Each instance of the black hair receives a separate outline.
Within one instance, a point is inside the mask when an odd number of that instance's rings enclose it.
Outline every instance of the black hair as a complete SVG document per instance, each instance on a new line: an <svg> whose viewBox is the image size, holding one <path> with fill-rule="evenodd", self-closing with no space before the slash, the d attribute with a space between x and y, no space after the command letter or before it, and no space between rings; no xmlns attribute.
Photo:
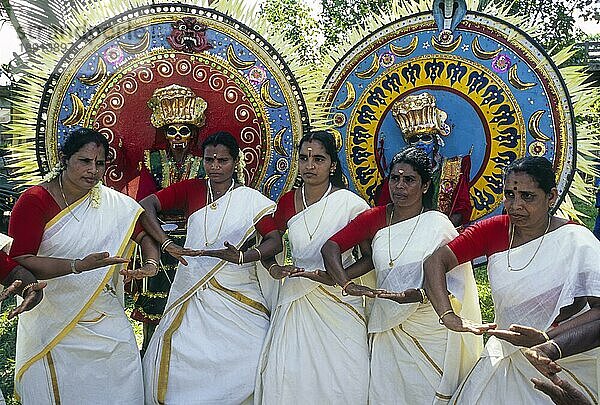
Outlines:
<svg viewBox="0 0 600 405"><path fill-rule="evenodd" d="M418 148L411 146L409 146L404 148L394 156L389 167L389 173L390 175L395 164L404 163L408 164L420 175L422 184L426 184L427 182L431 182L426 192L423 196L423 206L427 208L432 208L433 202L434 187L432 181L432 167L430 159L425 152Z"/></svg>
<svg viewBox="0 0 600 405"><path fill-rule="evenodd" d="M221 145L225 146L228 150L234 161L237 161L239 158L239 153L240 149L236 139L231 133L224 131L219 131L213 134L212 134L205 139L201 146L203 152L207 146L214 146ZM234 165L234 170L232 176L234 182L238 182L237 175L238 165Z"/></svg>
<svg viewBox="0 0 600 405"><path fill-rule="evenodd" d="M77 152L84 146L90 143L93 143L104 148L105 154L105 159L109 160L109 144L107 138L97 131L89 128L81 128L69 133L61 148L63 165Z"/></svg>
<svg viewBox="0 0 600 405"><path fill-rule="evenodd" d="M343 180L342 173L341 163L338 155L334 136L330 132L323 130L310 132L302 137L297 148L300 149L304 142L309 142L315 140L319 141L323 145L333 164L335 164L335 169L330 178L332 185L338 188L347 188Z"/></svg>
<svg viewBox="0 0 600 405"><path fill-rule="evenodd" d="M551 190L557 186L555 174L552 164L549 160L544 157L527 156L514 161L507 166L504 171L504 182L510 173L525 173L532 177L541 189L547 194L551 192Z"/></svg>
<svg viewBox="0 0 600 405"><path fill-rule="evenodd" d="M204 141L201 146L203 151L207 146L213 146L222 145L226 147L234 160L237 160L239 156L239 146L236 139L229 132L223 131L219 131L207 137Z"/></svg>

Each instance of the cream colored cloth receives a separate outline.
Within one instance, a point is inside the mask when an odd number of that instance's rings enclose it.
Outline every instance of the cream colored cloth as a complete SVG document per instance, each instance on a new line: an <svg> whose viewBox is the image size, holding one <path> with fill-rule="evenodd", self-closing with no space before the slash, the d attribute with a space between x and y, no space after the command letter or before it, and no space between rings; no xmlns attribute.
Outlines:
<svg viewBox="0 0 600 405"><path fill-rule="evenodd" d="M395 404L400 403L441 404L447 402L480 355L483 345L482 338L471 334L459 334L450 331L438 323L438 317L431 305L418 303L400 304L390 300L378 298L374 303L369 322L371 350L371 372L369 391L369 404ZM412 288L421 288L423 283L423 262L431 253L458 235L448 217L437 211L428 211L418 216L382 229L377 232L372 243L373 257L379 288L399 292ZM448 288L453 297L453 305L457 313L476 322L482 322L476 286L471 265L468 263L457 267L447 274ZM393 267L389 266L391 252Z"/></svg>
<svg viewBox="0 0 600 405"><path fill-rule="evenodd" d="M341 296L341 287L328 287L304 278L287 278L283 284L261 356L259 373L255 393L255 404L365 404L367 400L368 382L368 350L363 300L359 297ZM325 268L320 250L324 242L360 213L369 208L365 201L347 190L338 190L295 215L288 221L289 237L294 264L308 271ZM352 256L350 251L343 253L344 267L352 263Z"/></svg>
<svg viewBox="0 0 600 405"><path fill-rule="evenodd" d="M188 257L188 266L179 265L169 296L167 309L149 344L143 361L146 404L239 404L252 399L259 355L269 324L269 305L263 296L262 289L272 291L277 283L264 277L271 285L260 284L257 272L262 271L252 263L241 266L209 257ZM193 213L188 220L186 247L197 249L221 249L225 240L238 247L256 232L254 226L261 218L274 212L276 204L252 188L239 187L219 198L215 210L205 207ZM206 240L213 243L206 247Z"/></svg>
<svg viewBox="0 0 600 405"><path fill-rule="evenodd" d="M505 329L514 323L544 330L549 328L562 307L570 305L576 297L600 297L600 243L589 230L579 225L567 224L545 235L543 242L538 238L516 248L510 250L511 265L516 268L522 267L531 259L531 264L521 271L508 271L507 251L496 253L488 258L488 274L493 296L498 327ZM502 398L502 403L527 404L551 404L550 398L534 389L530 381L531 377L544 378L524 357L520 348L492 336L487 343L484 352L469 376L457 392L451 403L464 404L491 404ZM600 379L600 349L594 349L587 352L557 361L565 370L558 375L588 395L597 404Z"/></svg>
<svg viewBox="0 0 600 405"><path fill-rule="evenodd" d="M140 361L132 329L124 313L122 303L117 297L117 292L122 291L122 281L116 265L75 274L70 274L48 280L42 301L33 309L20 315L17 333L15 388L24 405L61 402L66 403L91 403L100 404L141 403L143 399ZM63 210L46 225L37 256L80 259L91 253L107 251L112 256L127 256L132 250L131 234L142 209L133 199L101 185L101 202L98 208L92 207L89 193L68 208Z"/></svg>

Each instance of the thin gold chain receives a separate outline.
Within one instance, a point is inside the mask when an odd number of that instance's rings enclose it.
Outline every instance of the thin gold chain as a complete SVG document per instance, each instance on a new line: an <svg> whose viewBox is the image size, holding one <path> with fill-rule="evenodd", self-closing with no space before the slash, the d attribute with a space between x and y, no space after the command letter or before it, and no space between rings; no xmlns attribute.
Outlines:
<svg viewBox="0 0 600 405"><path fill-rule="evenodd" d="M66 196L63 189L62 180L62 172L58 177L59 188L65 204L67 209L73 217L74 218L78 221L76 222L80 222L80 221L75 215L71 209L70 206L67 201Z"/></svg>
<svg viewBox="0 0 600 405"><path fill-rule="evenodd" d="M517 268L513 268L510 263L510 252L513 244L514 236L514 224L511 224L510 231L511 235L510 238L509 247L507 253L507 259L508 271L519 271L523 270L530 265L533 260L538 252L543 242L544 238L548 231L550 227L551 221L551 216L548 216L548 223L546 228L543 234L542 234L540 242L537 247L532 256L529 260L523 267Z"/></svg>
<svg viewBox="0 0 600 405"><path fill-rule="evenodd" d="M323 217L327 204L327 200L325 200L324 206L316 226L312 233L310 231L306 220L306 216L305 211L308 207L305 196L304 187L303 183L301 190L302 199L303 203L303 218L306 230L309 236L309 240L311 240L317 231ZM315 204L328 196L332 188L332 184L329 182L329 187L323 195Z"/></svg>
<svg viewBox="0 0 600 405"><path fill-rule="evenodd" d="M232 193L233 188L235 184L233 180L231 185L225 194L229 194L225 210L221 219L220 223L215 239L209 242L208 238L207 227L207 213L209 209L209 204L213 202L212 199L212 188L210 184L210 180L207 181L208 187L207 200L205 209L204 220L204 232L205 246L209 246L214 244L218 239L221 232L224 221L230 204Z"/></svg>
<svg viewBox="0 0 600 405"><path fill-rule="evenodd" d="M392 258L391 249L391 229L392 221L394 213L394 205L392 205L391 213L388 225L388 253L390 261L388 262L389 268L393 268L394 262L402 255L406 248L419 223L421 215L424 211L424 207L422 207L420 213L418 214L416 222L403 247L400 252L396 257Z"/></svg>

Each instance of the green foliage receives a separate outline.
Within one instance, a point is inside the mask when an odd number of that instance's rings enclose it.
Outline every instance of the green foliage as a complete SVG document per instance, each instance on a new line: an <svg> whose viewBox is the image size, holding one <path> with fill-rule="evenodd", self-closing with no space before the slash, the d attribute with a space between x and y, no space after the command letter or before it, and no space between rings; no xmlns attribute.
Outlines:
<svg viewBox="0 0 600 405"><path fill-rule="evenodd" d="M491 289L488 281L486 265L485 264L474 268L476 282L477 286L481 309L483 322L494 322L494 307L491 293Z"/></svg>
<svg viewBox="0 0 600 405"><path fill-rule="evenodd" d="M14 307L15 303L15 298L13 297L0 304L3 312L0 312L0 387L8 404L17 403L12 400L14 385L13 383L14 379L16 332L16 328L17 324L16 319L10 320L7 319L8 309Z"/></svg>

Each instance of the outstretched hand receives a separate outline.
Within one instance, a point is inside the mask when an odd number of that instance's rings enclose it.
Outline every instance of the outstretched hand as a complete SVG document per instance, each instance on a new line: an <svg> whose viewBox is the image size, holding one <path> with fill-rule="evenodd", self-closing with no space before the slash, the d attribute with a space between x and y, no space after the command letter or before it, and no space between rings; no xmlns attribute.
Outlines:
<svg viewBox="0 0 600 405"><path fill-rule="evenodd" d="M298 268L292 265L288 265L282 266L275 264L270 266L268 270L271 276L275 279L282 279L286 277L291 276L295 274L304 272L304 268Z"/></svg>
<svg viewBox="0 0 600 405"><path fill-rule="evenodd" d="M575 404L582 405L592 405L592 404L582 391L580 391L568 382L568 381L560 379L557 375L550 376L550 381L545 381L540 379L534 378L531 379L535 388L549 396L556 405L571 405Z"/></svg>
<svg viewBox="0 0 600 405"><path fill-rule="evenodd" d="M317 270L313 271L299 271L292 274L288 277L303 277L319 283L327 285L332 286L336 284L335 282L327 272L322 270Z"/></svg>
<svg viewBox="0 0 600 405"><path fill-rule="evenodd" d="M146 277L152 277L158 274L159 270L156 266L150 263L147 263L142 266L136 269L121 269L119 273L125 277L124 283L127 283L133 279L142 279Z"/></svg>
<svg viewBox="0 0 600 405"><path fill-rule="evenodd" d="M110 256L108 252L102 252L98 253L93 253L89 254L82 259L75 261L75 267L78 272L82 272L91 270L103 267L118 264L127 263L130 261L122 257L114 256Z"/></svg>
<svg viewBox="0 0 600 405"><path fill-rule="evenodd" d="M498 326L494 323L476 323L471 321L467 319L464 319L459 316L455 314L451 313L443 317L442 321L447 328L456 332L469 332L477 335L481 335L486 332L488 332L496 328Z"/></svg>
<svg viewBox="0 0 600 405"><path fill-rule="evenodd" d="M525 326L513 324L507 330L497 329L488 331L489 335L495 336L512 344L517 346L530 347L546 342L546 337L540 330Z"/></svg>
<svg viewBox="0 0 600 405"><path fill-rule="evenodd" d="M534 346L536 347L522 349L522 352L526 359L542 374L546 377L550 378L557 373L561 371L561 367L551 359L546 352L544 352L543 348L539 346Z"/></svg>
<svg viewBox="0 0 600 405"><path fill-rule="evenodd" d="M226 241L224 243L225 249L200 250L199 251L202 256L206 256L213 257L230 262L235 264L239 264L240 255L240 251L233 245Z"/></svg>
<svg viewBox="0 0 600 405"><path fill-rule="evenodd" d="M196 250L182 247L175 243L169 243L165 249L165 252L169 254L176 259L182 264L186 266L188 265L188 263L183 256L188 256L192 257L201 256L205 251L200 250Z"/></svg>
<svg viewBox="0 0 600 405"><path fill-rule="evenodd" d="M8 318L10 319L21 313L29 310L36 306L43 298L43 293L42 289L47 286L46 282L38 282L35 276L27 269L19 265L14 268L9 274L4 281L9 285L0 295L0 301L1 301L14 294L22 295L24 301L9 313Z"/></svg>
<svg viewBox="0 0 600 405"><path fill-rule="evenodd" d="M366 296L370 298L376 298L381 291L382 290L375 290L369 287L358 284L352 282L346 286L345 291L348 295L359 296Z"/></svg>
<svg viewBox="0 0 600 405"><path fill-rule="evenodd" d="M382 298L389 299L401 304L417 302L421 302L423 297L421 293L418 289L411 288L401 292L392 292L384 290L378 290L377 298Z"/></svg>

